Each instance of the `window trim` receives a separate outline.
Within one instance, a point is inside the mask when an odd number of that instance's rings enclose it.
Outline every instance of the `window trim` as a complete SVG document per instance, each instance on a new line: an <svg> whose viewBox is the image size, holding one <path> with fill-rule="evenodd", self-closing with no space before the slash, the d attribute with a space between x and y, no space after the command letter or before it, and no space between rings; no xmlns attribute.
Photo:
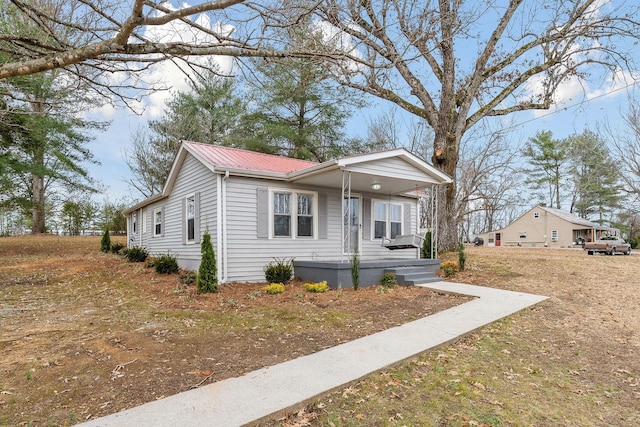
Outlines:
<svg viewBox="0 0 640 427"><path fill-rule="evenodd" d="M132 234L137 234L138 232L138 216L137 212L133 212L132 215Z"/></svg>
<svg viewBox="0 0 640 427"><path fill-rule="evenodd" d="M192 193L185 196L184 201L185 201L184 221L183 225L185 228L184 233L185 244L194 244L197 242L196 229L196 221L198 216L196 212L196 193ZM189 199L193 199L193 238L189 240L189 228L188 223L189 219L188 215L189 209Z"/></svg>
<svg viewBox="0 0 640 427"><path fill-rule="evenodd" d="M269 218L269 239L292 239L313 240L318 239L318 224L319 220L318 209L318 205L319 201L318 192L314 191L289 188L269 188L268 206ZM277 193L289 194L290 198L289 205L289 214L290 220L289 235L275 235L275 228L274 195ZM312 217L312 236L298 236L298 195L310 195L312 198L311 219Z"/></svg>
<svg viewBox="0 0 640 427"><path fill-rule="evenodd" d="M558 240L558 230L551 230L551 241L553 242L557 242Z"/></svg>
<svg viewBox="0 0 640 427"><path fill-rule="evenodd" d="M405 215L405 204L399 201L394 201L378 199L371 199L371 241L375 240L379 241L383 239L390 239L392 231L391 227L393 222L397 222L391 220L391 205L400 207L400 233L396 235L403 235L406 227L404 215ZM385 217L386 221L385 228L385 235L382 237L375 237L375 230L376 216L375 207L376 203L380 203L385 205Z"/></svg>
<svg viewBox="0 0 640 427"><path fill-rule="evenodd" d="M163 236L164 224L163 225L164 220L163 215L163 207L153 208L152 219L153 217L152 226L152 233L153 237L159 237ZM159 224L157 220L158 218L158 212L160 215L160 221ZM160 225L160 230L158 233L158 225Z"/></svg>
<svg viewBox="0 0 640 427"><path fill-rule="evenodd" d="M533 214L534 219L538 219L540 217L540 213L537 211L536 210Z"/></svg>

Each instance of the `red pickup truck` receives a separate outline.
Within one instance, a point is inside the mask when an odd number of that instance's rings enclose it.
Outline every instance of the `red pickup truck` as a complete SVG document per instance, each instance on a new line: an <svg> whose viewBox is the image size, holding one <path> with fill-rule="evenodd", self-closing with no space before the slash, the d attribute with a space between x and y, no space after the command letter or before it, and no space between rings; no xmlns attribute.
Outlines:
<svg viewBox="0 0 640 427"><path fill-rule="evenodd" d="M616 237L604 237L593 242L584 242L584 250L586 250L588 255L592 255L595 253L604 253L610 255L621 253L628 256L631 252L631 245L620 238Z"/></svg>

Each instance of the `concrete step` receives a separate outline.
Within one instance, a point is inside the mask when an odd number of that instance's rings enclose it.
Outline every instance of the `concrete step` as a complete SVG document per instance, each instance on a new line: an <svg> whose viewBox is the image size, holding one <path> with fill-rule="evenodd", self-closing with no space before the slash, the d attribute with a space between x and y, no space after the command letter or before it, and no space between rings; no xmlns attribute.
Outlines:
<svg viewBox="0 0 640 427"><path fill-rule="evenodd" d="M397 268L384 269L385 273L394 273L398 284L403 285L413 285L425 283L430 283L440 281L441 279L435 277L433 272L420 267L401 267Z"/></svg>

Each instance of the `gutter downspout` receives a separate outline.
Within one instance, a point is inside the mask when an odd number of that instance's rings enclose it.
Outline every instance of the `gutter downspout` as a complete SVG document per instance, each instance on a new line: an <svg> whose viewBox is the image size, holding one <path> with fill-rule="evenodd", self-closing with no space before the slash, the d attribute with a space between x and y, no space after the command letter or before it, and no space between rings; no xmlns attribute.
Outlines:
<svg viewBox="0 0 640 427"><path fill-rule="evenodd" d="M222 180L222 221L223 219L222 228L222 244L223 248L222 257L223 270L222 283L226 283L228 277L227 270L228 262L227 239L228 235L227 228L227 180L229 176L229 171L227 170Z"/></svg>
<svg viewBox="0 0 640 427"><path fill-rule="evenodd" d="M217 278L219 283L222 283L222 280L220 276L222 272L222 218L221 183L222 178L220 174L215 174L216 178L216 246L216 252L218 255L216 258Z"/></svg>

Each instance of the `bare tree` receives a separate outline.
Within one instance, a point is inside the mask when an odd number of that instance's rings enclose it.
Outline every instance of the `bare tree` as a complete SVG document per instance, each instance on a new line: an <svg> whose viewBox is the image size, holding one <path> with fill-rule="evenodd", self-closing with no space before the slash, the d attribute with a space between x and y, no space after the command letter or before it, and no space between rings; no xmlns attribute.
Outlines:
<svg viewBox="0 0 640 427"><path fill-rule="evenodd" d="M518 151L511 147L504 131L489 132L489 136L480 135L464 139L461 145L461 157L457 173L458 193L458 221L461 225L461 232L465 238L470 239L471 235L493 230L498 226L503 225L500 216L504 212L512 210L521 203L517 191L521 185L517 168L518 156Z"/></svg>
<svg viewBox="0 0 640 427"><path fill-rule="evenodd" d="M520 111L550 108L559 87L570 79L587 84L596 66L614 74L620 70L634 70L632 50L638 35L638 2L603 2L596 0L549 0L542 3L538 0L486 1L442 0L326 0L320 4L319 16L337 29L335 45L347 46L350 60L337 63L342 66L341 81L345 84L394 103L409 112L426 120L434 130L432 162L443 171L454 177L460 158L460 145L463 135L484 118L506 115ZM456 182L447 189L440 216L445 222L440 228L442 242L452 247L456 239Z"/></svg>
<svg viewBox="0 0 640 427"><path fill-rule="evenodd" d="M637 202L640 198L640 109L636 100L630 99L628 111L621 113L627 128L621 132L613 130L610 126L606 126L604 130L611 142L613 152L618 160L617 164L623 171L619 175L626 185L623 189Z"/></svg>
<svg viewBox="0 0 640 427"><path fill-rule="evenodd" d="M308 12L306 6L292 6L286 15L279 14L268 2L250 2L243 0L227 0L205 1L194 6L178 7L166 2L139 0L123 2L108 0L0 0L0 17L4 21L14 20L12 26L4 25L0 31L0 80L62 68L79 78L88 81L106 97L114 96L127 102L137 99L146 91L154 91L162 88L161 83L145 81L151 65L163 61L173 61L185 71L209 66L207 62L197 59L214 55L233 57L262 57L313 56L308 52L295 52L269 40L270 28L289 24L282 19L298 17ZM168 32L179 35L168 39Z"/></svg>

